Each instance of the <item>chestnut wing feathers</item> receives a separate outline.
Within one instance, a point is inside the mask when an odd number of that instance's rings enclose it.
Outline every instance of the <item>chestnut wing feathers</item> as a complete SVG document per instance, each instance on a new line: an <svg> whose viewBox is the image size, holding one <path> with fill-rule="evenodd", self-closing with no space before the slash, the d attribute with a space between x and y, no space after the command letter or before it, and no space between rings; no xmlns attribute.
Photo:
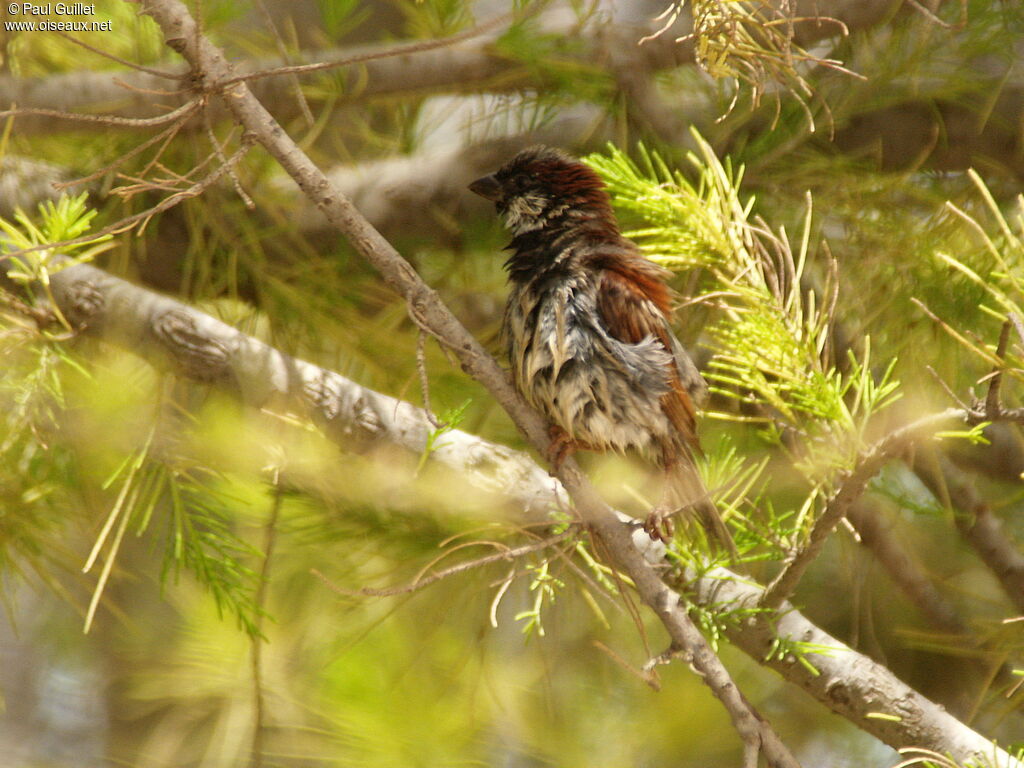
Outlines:
<svg viewBox="0 0 1024 768"><path fill-rule="evenodd" d="M706 392L706 385L687 354L671 332L668 321L671 312L669 291L663 280L664 270L652 263L639 258L618 260L606 265L599 278L597 301L600 316L609 334L624 343L637 344L648 338L657 339L672 356L673 363L668 367L667 375L669 391L661 397L662 408L686 445L699 450L696 428L696 410L690 392L702 400Z"/></svg>

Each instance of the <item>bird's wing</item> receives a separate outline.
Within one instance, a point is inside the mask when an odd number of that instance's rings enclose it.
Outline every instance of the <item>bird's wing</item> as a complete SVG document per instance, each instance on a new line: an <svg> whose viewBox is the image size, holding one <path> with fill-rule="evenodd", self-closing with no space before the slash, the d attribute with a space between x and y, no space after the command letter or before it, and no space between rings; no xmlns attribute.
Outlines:
<svg viewBox="0 0 1024 768"><path fill-rule="evenodd" d="M697 449L696 410L690 390L700 397L706 390L706 386L686 352L672 334L668 319L671 315L671 293L664 281L665 270L646 260L638 257L603 260L601 275L598 282L597 303L600 316L609 334L619 341L636 344L649 337L656 338L673 357L668 373L669 390L661 399L663 409L688 446Z"/></svg>

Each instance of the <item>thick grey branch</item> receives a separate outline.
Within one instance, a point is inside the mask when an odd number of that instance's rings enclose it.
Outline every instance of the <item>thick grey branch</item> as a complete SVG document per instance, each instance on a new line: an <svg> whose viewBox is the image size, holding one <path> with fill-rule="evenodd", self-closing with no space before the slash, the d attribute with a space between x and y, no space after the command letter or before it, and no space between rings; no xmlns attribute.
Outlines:
<svg viewBox="0 0 1024 768"><path fill-rule="evenodd" d="M813 624L789 603L783 602L774 622L761 616L741 623L726 632L733 643L815 697L819 701L884 742L896 748L911 746L924 747L953 757L958 764L973 762L979 765L1003 768L1020 768L1024 765L952 716L944 709L907 686L884 666L857 652ZM761 587L723 570L717 570L693 583L698 603L732 607L736 609L753 608L764 601ZM781 637L788 652L780 654L775 643ZM798 661L798 654L810 667Z"/></svg>
<svg viewBox="0 0 1024 768"><path fill-rule="evenodd" d="M193 380L224 388L255 409L270 408L297 413L317 424L327 437L345 450L364 450L381 441L419 454L425 450L432 427L422 410L408 403L365 388L336 373L288 355L209 316L172 299L141 288L88 265L75 265L55 273L51 280L52 291L62 313L86 333L118 345ZM532 520L546 519L561 494L558 484L525 455L453 429L434 448L430 457L469 479L479 487L512 500Z"/></svg>
<svg viewBox="0 0 1024 768"><path fill-rule="evenodd" d="M69 175L68 171L52 164L14 155L8 154L0 160L0 217L11 218L18 207L26 211L32 211L37 203L46 199L55 199L57 195L52 185L67 180Z"/></svg>
<svg viewBox="0 0 1024 768"><path fill-rule="evenodd" d="M422 410L406 402L366 389L338 374L294 358L181 303L126 282L88 265L76 265L56 273L51 281L60 310L85 333L126 348L161 366L171 366L183 374L227 390L251 406L295 409L319 423L327 437L348 448L358 445L369 447L379 440L421 454L431 427ZM823 684L790 657L769 660L770 665L829 707L894 747L916 745L952 754L961 761L990 749L988 742L896 679L883 667L827 635L785 603L785 615L775 629L763 623L739 626L731 635L732 641L762 664L777 637L841 648L840 655L807 657L827 678ZM566 501L562 487L526 455L458 430L450 431L431 454L431 460L446 465L477 486L501 494L536 520ZM721 569L690 584L697 602L708 606L721 599L752 607L761 599L762 588ZM665 610L673 610L680 598L658 580L643 585L658 596ZM646 547L645 556L656 558L660 553L641 530L634 528L634 542ZM903 722L868 717L872 713L904 713L910 705L913 717ZM174 316L174 326L188 331L165 335L161 342L158 326L167 326L166 316ZM1005 753L999 753L1000 766L1012 765ZM870 694L866 704L858 704L855 697Z"/></svg>
<svg viewBox="0 0 1024 768"><path fill-rule="evenodd" d="M438 238L444 223L463 218L484 208L482 202L466 195L466 187L473 180L493 170L525 146L540 143L571 147L585 139L594 142L611 135L603 112L596 108L579 107L562 113L550 123L530 132L465 144L454 143L418 151L412 154L335 167L326 173L330 181L386 236ZM293 225L309 234L329 229L319 210L286 179L278 178L273 182L280 188L282 203L290 208Z"/></svg>
<svg viewBox="0 0 1024 768"><path fill-rule="evenodd" d="M992 423L984 429L984 435L987 441L986 445L955 444L951 446L948 454L951 460L966 471L981 474L1002 483L1018 483L1024 476L1024 439L1016 426L1008 423Z"/></svg>

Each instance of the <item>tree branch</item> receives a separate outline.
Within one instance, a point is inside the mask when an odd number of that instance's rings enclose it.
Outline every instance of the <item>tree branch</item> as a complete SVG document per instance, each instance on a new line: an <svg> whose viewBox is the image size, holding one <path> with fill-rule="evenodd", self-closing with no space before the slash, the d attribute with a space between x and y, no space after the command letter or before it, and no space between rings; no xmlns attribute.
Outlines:
<svg viewBox="0 0 1024 768"><path fill-rule="evenodd" d="M95 336L145 357L149 362L200 383L218 386L253 408L293 412L316 423L326 437L348 451L366 451L381 443L392 444L417 454L425 451L432 427L422 410L408 403L368 389L340 375L286 354L174 299L144 289L83 263L55 272L51 278L52 292L62 313L86 334ZM449 430L433 448L429 457L471 480L482 489L511 499L526 515L524 523L547 519L552 507L566 500L555 481L525 455L483 440L459 430Z"/></svg>
<svg viewBox="0 0 1024 768"><path fill-rule="evenodd" d="M1002 768L1024 768L1023 764L952 716L942 707L910 688L884 666L857 652L813 624L788 602L783 602L774 620L756 612L749 621L739 621L725 632L734 644L806 691L833 711L844 716L860 728L895 748L926 746L937 753L952 756L957 764L973 763ZM717 569L692 583L696 601L703 605L734 606L737 610L754 607L764 602L762 588L723 569ZM780 638L789 649L784 655L778 652Z"/></svg>
<svg viewBox="0 0 1024 768"><path fill-rule="evenodd" d="M69 177L69 170L44 162L8 153L0 161L0 216L10 219L16 209L31 210L40 200L57 198L53 185L63 182Z"/></svg>
<svg viewBox="0 0 1024 768"><path fill-rule="evenodd" d="M984 428L985 444L974 445L961 443L951 445L947 455L957 466L967 471L980 474L1002 483L1019 483L1024 476L1024 437L1013 423L993 423Z"/></svg>
<svg viewBox="0 0 1024 768"><path fill-rule="evenodd" d="M86 334L113 343L196 382L217 386L255 408L295 409L319 425L326 437L347 448L367 450L378 444L395 445L418 454L424 451L431 428L422 408L363 387L340 375L287 355L195 309L112 276L89 265L75 265L57 272L51 277L52 292L62 312ZM734 630L730 639L759 663L768 664L830 708L895 748L914 745L949 753L961 761L992 752L988 741L894 678L883 666L840 644L784 602L783 619L774 629L761 621L755 629L745 625ZM430 454L431 461L445 465L476 486L504 496L531 521L546 519L551 510L565 505L566 495L561 485L524 454L458 430L450 430ZM687 584L698 604L710 606L726 597L740 605L756 606L763 588L722 568ZM791 658L766 660L777 638L822 644L841 649L841 656L813 656L814 667L828 674L828 685L820 684L812 674L800 674L803 667ZM909 701L915 703L913 721L881 721L851 700L869 679L886 682L871 689L871 712L901 712ZM621 528L631 532L633 542L649 562L662 560L664 548L635 525ZM1015 765L1004 752L996 753L1000 767ZM661 592L668 605L676 603L679 597Z"/></svg>

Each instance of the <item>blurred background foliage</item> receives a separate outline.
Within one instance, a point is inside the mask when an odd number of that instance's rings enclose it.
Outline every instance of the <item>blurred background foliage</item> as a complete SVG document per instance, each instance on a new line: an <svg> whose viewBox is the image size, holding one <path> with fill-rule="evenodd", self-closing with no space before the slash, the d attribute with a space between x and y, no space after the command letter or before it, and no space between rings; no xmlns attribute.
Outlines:
<svg viewBox="0 0 1024 768"><path fill-rule="evenodd" d="M488 565L416 593L374 598L358 590L405 584L453 544L520 540L503 502L467 490L454 478L392 448L351 454L279 412L249 412L223 394L180 382L131 355L91 340L41 332L8 302L0 326L0 572L2 576L0 765L21 766L509 766L731 766L741 753L727 716L684 663L665 668L657 694L632 673L665 644L659 625L645 616L641 633L621 598L597 589L563 558L526 557L496 604L510 564ZM1024 169L1024 7L1014 2L819 4L818 13L847 18L848 36L830 21L797 29L800 54L759 82L714 78L693 64L687 6L659 37L661 2L514 3L518 16L495 37L462 45L468 67L396 64L397 75L360 65L290 80L262 97L295 138L399 248L470 329L497 353L506 233L464 185L523 146L542 140L587 155L608 180L624 225L657 258L678 271L676 286L686 298L729 290L739 303L704 301L681 309L679 334L703 359L719 390L702 430L714 473L759 472L736 498L735 519L761 511L738 535L754 559L778 560L780 545L756 531L799 539L827 484L793 458L791 439L817 440L840 421L834 408L756 422L767 399L749 398L759 331L735 320L771 317L772 300L717 239L750 236L741 219L807 255L779 324L800 335L794 375L813 362L822 368L800 392L845 408L851 392L898 381L900 400L834 431L829 445L854 451L898 425L976 392L1000 327L990 286L1023 266L1018 192ZM385 393L420 403L415 331L404 306L339 236L326 230L263 152L253 151L237 169L254 211L224 182L117 238L94 261L113 273L176 296L271 344ZM952 524L958 511L901 463L875 478L868 502L966 623L967 636L954 636L930 623L849 530L839 529L801 587L797 600L814 621L989 735L1019 742L1021 693L998 674L1024 652L1014 606ZM205 1L191 8L233 60L316 61L368 46L445 37L510 10L489 0ZM154 134L81 123L16 119L2 135L4 194L0 211L9 221L33 179L72 179L101 170ZM731 648L722 648L739 684L808 766L883 765L895 755ZM125 68L52 33L3 32L0 93L44 92L54 82L63 98L32 106L100 113L125 106L104 96L90 103L86 86ZM208 156L211 134L227 144L239 138L227 120L198 121L85 184L97 228L153 206L167 192L132 187L139 179L187 174ZM1016 543L1022 538L1024 442L1012 427L981 446L964 441L951 455ZM467 431L519 448L522 442L504 413L433 344L425 346L432 407ZM94 16L113 28L79 38L125 60L165 69L176 65L154 24L131 4L102 0ZM649 481L643 466L604 457L585 457L596 481L612 502L637 511ZM969 340L961 344L910 300L915 299ZM1006 382L1007 406L1020 405L1019 382ZM830 356L815 357L816 332L827 337ZM1022 305L1018 270L1007 300ZM816 289L820 318L804 303Z"/></svg>

